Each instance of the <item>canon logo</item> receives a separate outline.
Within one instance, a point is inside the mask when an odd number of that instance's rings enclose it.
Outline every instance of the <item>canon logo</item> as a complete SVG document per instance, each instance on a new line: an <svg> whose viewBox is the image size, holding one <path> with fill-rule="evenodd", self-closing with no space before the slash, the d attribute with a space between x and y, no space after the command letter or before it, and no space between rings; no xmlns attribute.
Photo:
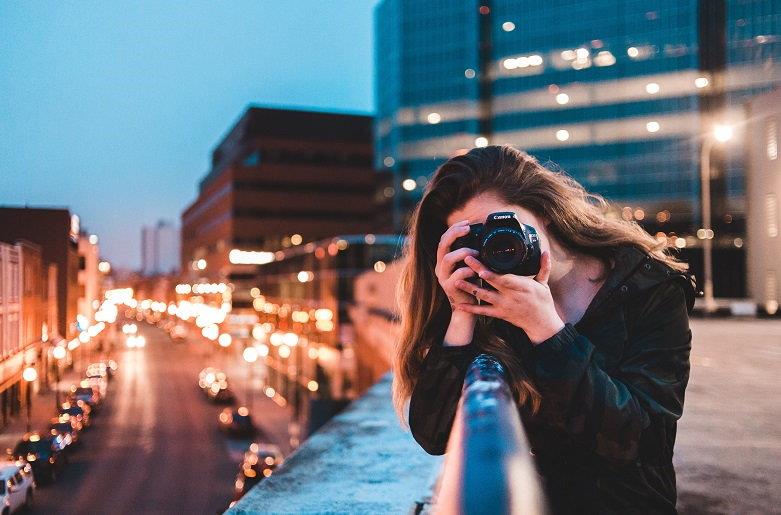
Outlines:
<svg viewBox="0 0 781 515"><path fill-rule="evenodd" d="M498 215L493 217L496 220L504 219L508 219L513 217L513 215Z"/></svg>

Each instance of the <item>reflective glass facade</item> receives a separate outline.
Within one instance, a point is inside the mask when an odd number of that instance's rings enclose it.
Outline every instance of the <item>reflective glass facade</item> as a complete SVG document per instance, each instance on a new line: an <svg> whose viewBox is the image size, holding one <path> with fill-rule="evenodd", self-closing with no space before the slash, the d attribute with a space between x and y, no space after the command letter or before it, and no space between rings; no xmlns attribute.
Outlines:
<svg viewBox="0 0 781 515"><path fill-rule="evenodd" d="M781 82L781 0L537 0L447 1L384 0L376 9L377 120L375 130L376 167L393 170L396 179L394 191L397 223L402 224L407 211L420 197L427 178L444 159L479 144L509 144L525 150L553 167L565 170L590 189L622 204L641 209L644 219L658 225L651 230L670 230L671 226L657 223L657 213L667 210L678 232L696 227L699 189L699 156L702 138L718 120L740 121L744 100ZM743 219L743 155L732 146L730 151L716 150L714 160L715 217L729 215L730 222Z"/></svg>

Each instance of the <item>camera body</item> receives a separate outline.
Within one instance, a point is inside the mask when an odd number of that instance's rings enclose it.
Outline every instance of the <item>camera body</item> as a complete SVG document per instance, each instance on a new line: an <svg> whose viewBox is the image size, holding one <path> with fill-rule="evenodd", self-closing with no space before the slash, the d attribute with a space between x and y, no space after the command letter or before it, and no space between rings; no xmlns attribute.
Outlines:
<svg viewBox="0 0 781 515"><path fill-rule="evenodd" d="M487 267L496 273L529 276L537 275L540 268L541 252L538 234L532 226L521 224L512 212L496 212L487 216L485 224L470 224L470 233L455 240L451 248L453 250L465 247L473 249L479 252L479 260Z"/></svg>

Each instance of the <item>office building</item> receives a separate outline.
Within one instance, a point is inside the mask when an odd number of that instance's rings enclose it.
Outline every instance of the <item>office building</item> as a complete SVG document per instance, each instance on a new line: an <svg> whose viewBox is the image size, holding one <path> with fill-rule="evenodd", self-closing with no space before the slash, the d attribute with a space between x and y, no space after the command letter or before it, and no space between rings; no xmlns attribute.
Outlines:
<svg viewBox="0 0 781 515"><path fill-rule="evenodd" d="M80 322L83 330L88 326L95 323L94 315L101 299L101 284L102 274L98 268L100 261L100 254L97 235L81 233L78 241L79 263L78 277L79 293L77 304L77 313L83 317Z"/></svg>
<svg viewBox="0 0 781 515"><path fill-rule="evenodd" d="M250 107L213 151L211 170L201 182L198 198L182 213L182 268L184 277L237 284L254 277L256 264L269 261L271 252L342 234L363 234L375 231L378 208L378 175L372 172L372 118L362 115ZM244 301L251 305L250 295L239 287L235 294L246 295Z"/></svg>
<svg viewBox="0 0 781 515"><path fill-rule="evenodd" d="M154 226L143 226L141 238L142 258L142 266L141 271L143 275L150 276L176 273L179 269L180 257L180 237L179 232L173 224L162 219Z"/></svg>
<svg viewBox="0 0 781 515"><path fill-rule="evenodd" d="M778 314L781 297L781 245L779 205L781 198L781 159L779 159L779 127L781 127L781 88L750 101L748 105L747 116L748 120L746 141L748 158L747 181L747 203L748 207L747 226L747 265L749 281L749 293L761 311L771 315Z"/></svg>
<svg viewBox="0 0 781 515"><path fill-rule="evenodd" d="M615 201L618 215L638 221L650 231L691 247L700 246L695 234L699 224L699 161L703 137L717 123L741 124L744 100L781 83L781 19L777 0L724 1L668 0L655 1L571 0L552 3L516 0L450 1L383 0L376 9L376 96L375 165L393 172L395 178L394 221L400 229L409 210L420 197L428 177L443 160L473 147L491 144L511 144L572 175L588 189ZM739 142L713 149L712 193L717 250L745 233L744 161Z"/></svg>
<svg viewBox="0 0 781 515"><path fill-rule="evenodd" d="M77 336L77 312L79 293L78 275L79 265L78 243L80 231L78 215L73 215L66 209L0 207L0 242L14 244L21 240L26 240L35 244L41 249L42 261L47 267L52 264L56 266L57 323L56 328L48 327L48 332L69 340Z"/></svg>

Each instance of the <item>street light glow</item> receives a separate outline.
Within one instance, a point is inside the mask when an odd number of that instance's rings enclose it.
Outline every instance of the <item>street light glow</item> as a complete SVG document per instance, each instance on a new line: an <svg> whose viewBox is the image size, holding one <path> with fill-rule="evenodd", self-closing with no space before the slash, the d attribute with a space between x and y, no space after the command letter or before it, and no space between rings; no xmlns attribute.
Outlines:
<svg viewBox="0 0 781 515"><path fill-rule="evenodd" d="M250 347L245 348L242 354L244 359L248 363L254 363L258 358L258 352L254 347L250 346Z"/></svg>
<svg viewBox="0 0 781 515"><path fill-rule="evenodd" d="M723 143L730 140L734 134L734 130L732 126L724 124L718 124L714 126L713 135L716 140Z"/></svg>
<svg viewBox="0 0 781 515"><path fill-rule="evenodd" d="M52 350L52 354L55 359L59 360L64 359L66 355L66 351L65 347L61 346L57 346Z"/></svg>
<svg viewBox="0 0 781 515"><path fill-rule="evenodd" d="M37 370L33 366L29 366L24 369L22 376L25 382L32 382L36 380L38 376Z"/></svg>

